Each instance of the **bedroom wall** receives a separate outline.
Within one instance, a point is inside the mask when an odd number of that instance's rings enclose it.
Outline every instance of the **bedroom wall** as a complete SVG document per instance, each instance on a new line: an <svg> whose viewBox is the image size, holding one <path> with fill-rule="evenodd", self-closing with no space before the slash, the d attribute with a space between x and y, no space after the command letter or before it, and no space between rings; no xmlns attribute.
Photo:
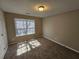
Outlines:
<svg viewBox="0 0 79 59"><path fill-rule="evenodd" d="M78 52L79 52L79 10L74 10L76 11L72 11L60 14L53 16L47 17L43 19L43 33L44 37L49 38L51 40L61 44L65 46L69 47L74 50Z"/></svg>
<svg viewBox="0 0 79 59"><path fill-rule="evenodd" d="M5 16L6 25L8 37L8 41L10 45L11 44L13 43L22 41L27 40L33 37L31 36L33 35L27 35L19 37L16 37L15 27L14 20L16 18L30 19L36 20L35 21L35 33L36 31L35 35L38 37L42 37L42 19L38 17L29 16L23 15L12 13L4 12Z"/></svg>

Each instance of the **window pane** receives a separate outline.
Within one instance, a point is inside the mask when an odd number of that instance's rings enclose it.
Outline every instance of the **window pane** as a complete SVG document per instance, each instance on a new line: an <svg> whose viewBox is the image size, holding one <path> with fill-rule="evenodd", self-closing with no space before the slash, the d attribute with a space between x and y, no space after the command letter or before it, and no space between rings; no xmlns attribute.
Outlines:
<svg viewBox="0 0 79 59"><path fill-rule="evenodd" d="M16 31L16 36L20 36L25 35L34 34L35 32L35 21L34 20L24 19L15 19L15 23Z"/></svg>

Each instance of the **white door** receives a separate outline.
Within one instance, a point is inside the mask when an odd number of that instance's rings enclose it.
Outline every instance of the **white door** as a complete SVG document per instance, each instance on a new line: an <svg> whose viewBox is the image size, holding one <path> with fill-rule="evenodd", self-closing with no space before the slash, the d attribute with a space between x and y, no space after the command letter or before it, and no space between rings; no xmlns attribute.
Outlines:
<svg viewBox="0 0 79 59"><path fill-rule="evenodd" d="M0 15L0 41L2 38L2 25L1 14Z"/></svg>
<svg viewBox="0 0 79 59"><path fill-rule="evenodd" d="M3 59L4 56L6 51L7 45L7 38L5 26L5 22L4 19L3 14L0 10L0 59Z"/></svg>
<svg viewBox="0 0 79 59"><path fill-rule="evenodd" d="M2 34L3 36L2 31L2 22L1 18L2 18L0 13L0 58L2 58L3 53L2 52L3 48L2 43Z"/></svg>
<svg viewBox="0 0 79 59"><path fill-rule="evenodd" d="M1 22L2 28L2 34L1 34L3 41L2 39L3 43L5 43L4 48L5 50L7 47L7 35L5 26L5 22L3 14L3 12L1 18L2 16L1 20L2 18Z"/></svg>

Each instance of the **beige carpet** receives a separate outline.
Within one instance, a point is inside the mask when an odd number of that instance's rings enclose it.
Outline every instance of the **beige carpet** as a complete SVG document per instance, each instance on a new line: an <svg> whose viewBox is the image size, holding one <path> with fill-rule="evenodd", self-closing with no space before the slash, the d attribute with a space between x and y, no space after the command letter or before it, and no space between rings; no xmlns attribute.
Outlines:
<svg viewBox="0 0 79 59"><path fill-rule="evenodd" d="M43 38L38 38L40 39L32 39L24 42L20 42L20 43L9 46L8 50L4 58L5 59L79 59L79 54L66 48L55 43L47 39Z"/></svg>

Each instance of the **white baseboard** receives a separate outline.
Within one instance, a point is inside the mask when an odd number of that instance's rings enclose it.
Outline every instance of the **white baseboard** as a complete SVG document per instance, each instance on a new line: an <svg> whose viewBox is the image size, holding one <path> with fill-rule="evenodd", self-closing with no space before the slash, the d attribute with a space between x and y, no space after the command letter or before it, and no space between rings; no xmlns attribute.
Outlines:
<svg viewBox="0 0 79 59"><path fill-rule="evenodd" d="M18 42L14 42L7 45L12 45L17 43Z"/></svg>
<svg viewBox="0 0 79 59"><path fill-rule="evenodd" d="M46 38L56 43L69 49L75 52L79 53L79 51L68 46L58 42L54 40L46 35L46 37L44 34L44 38Z"/></svg>

